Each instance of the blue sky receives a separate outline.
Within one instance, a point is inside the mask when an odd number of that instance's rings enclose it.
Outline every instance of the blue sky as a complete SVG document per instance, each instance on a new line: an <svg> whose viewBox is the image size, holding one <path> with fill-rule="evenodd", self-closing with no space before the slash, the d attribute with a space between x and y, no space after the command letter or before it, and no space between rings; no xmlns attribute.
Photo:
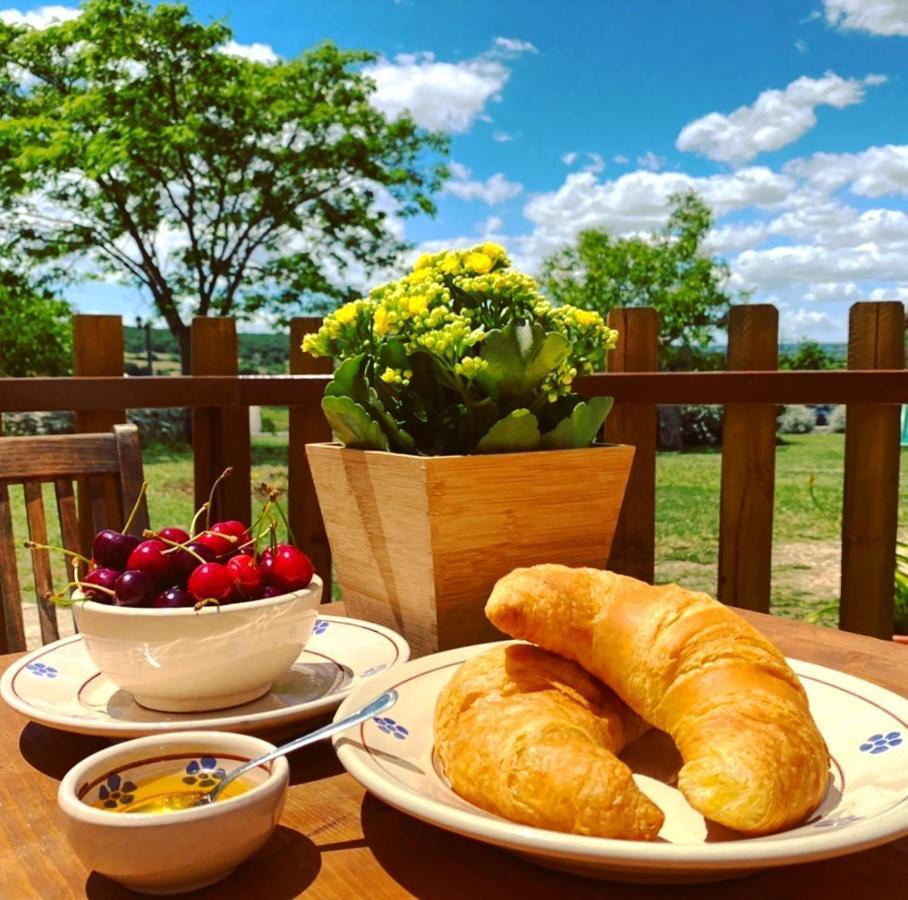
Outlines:
<svg viewBox="0 0 908 900"><path fill-rule="evenodd" d="M262 59L292 56L328 37L344 47L376 50L382 58L371 71L378 84L377 102L390 116L407 107L418 121L450 132L454 175L435 217L405 221L406 238L421 249L491 238L506 244L517 263L533 272L547 253L571 240L579 227L605 227L616 233L647 232L662 224L667 194L692 186L713 206L718 220L709 246L732 263L733 285L780 306L783 337L844 338L849 304L859 299L908 299L908 0L560 0L284 0L202 0L188 4L199 19L226 18L241 52ZM81 309L134 315L148 310L137 290L90 283L69 292ZM36 11L35 25L52 13L46 6L19 2L0 17Z"/></svg>

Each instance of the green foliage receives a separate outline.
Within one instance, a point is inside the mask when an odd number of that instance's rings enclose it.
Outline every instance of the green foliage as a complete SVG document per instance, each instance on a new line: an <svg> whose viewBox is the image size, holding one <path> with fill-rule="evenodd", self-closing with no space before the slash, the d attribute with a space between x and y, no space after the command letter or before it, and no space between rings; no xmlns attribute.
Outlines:
<svg viewBox="0 0 908 900"><path fill-rule="evenodd" d="M348 446L428 455L452 453L493 453L588 446L595 439L611 407L611 398L598 397L588 401L569 390L575 376L601 366L606 351L614 346L617 334L606 326L598 314L565 306L554 309L539 292L532 278L512 270L504 249L489 243L466 250L422 256L410 274L396 282L376 287L367 298L351 301L326 318L318 333L305 337L303 349L317 356L330 356L341 362L321 404L337 438Z"/></svg>
<svg viewBox="0 0 908 900"><path fill-rule="evenodd" d="M395 260L402 246L388 226L386 209L393 204L397 216L435 212L432 198L447 172L432 159L447 148L443 137L423 131L406 115L391 122L369 104L375 85L360 69L375 57L370 53L341 51L329 42L290 60L264 64L221 52L232 33L222 21L204 25L192 18L187 6L138 0L84 0L79 18L39 30L0 23L0 205L18 244L37 265L80 258L149 292L188 361L188 315L248 316L266 309L282 320L309 301L331 304L349 295L344 285L349 267L383 267Z"/></svg>
<svg viewBox="0 0 908 900"><path fill-rule="evenodd" d="M795 349L784 352L780 355L779 364L779 369L796 370L819 370L841 368L844 362L842 356L826 349L817 341L805 339Z"/></svg>
<svg viewBox="0 0 908 900"><path fill-rule="evenodd" d="M68 304L43 287L33 285L20 273L12 270L0 269L0 377L61 376L71 373L72 352L71 343L71 310Z"/></svg>
<svg viewBox="0 0 908 900"><path fill-rule="evenodd" d="M895 585L894 600L894 630L896 634L908 635L908 545L898 542L896 550Z"/></svg>
<svg viewBox="0 0 908 900"><path fill-rule="evenodd" d="M729 305L735 297L724 287L730 270L725 262L705 255L702 244L712 224L712 212L697 195L693 192L670 196L671 212L665 228L651 236L614 238L601 228L580 231L576 245L555 252L543 264L543 289L554 301L596 311L605 317L614 308L625 306L651 306L659 315L663 362L677 354L676 347L686 348L689 366L696 364L700 355L706 352L718 329L725 327Z"/></svg>

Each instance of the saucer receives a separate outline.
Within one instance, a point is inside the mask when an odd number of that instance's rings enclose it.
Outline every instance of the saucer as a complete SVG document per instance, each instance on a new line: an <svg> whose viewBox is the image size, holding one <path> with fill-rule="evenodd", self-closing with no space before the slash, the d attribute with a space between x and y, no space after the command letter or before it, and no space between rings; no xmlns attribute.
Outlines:
<svg viewBox="0 0 908 900"><path fill-rule="evenodd" d="M343 617L320 615L306 646L290 669L274 682L271 692L252 702L220 710L192 713L169 713L146 709L99 671L90 658L83 640L79 634L44 646L24 656L6 670L0 683L0 695L10 706L33 721L66 731L118 738L124 738L186 730L214 730L234 732L257 732L324 715L334 710L349 693L373 677L409 660L409 646L401 636L380 625Z"/></svg>

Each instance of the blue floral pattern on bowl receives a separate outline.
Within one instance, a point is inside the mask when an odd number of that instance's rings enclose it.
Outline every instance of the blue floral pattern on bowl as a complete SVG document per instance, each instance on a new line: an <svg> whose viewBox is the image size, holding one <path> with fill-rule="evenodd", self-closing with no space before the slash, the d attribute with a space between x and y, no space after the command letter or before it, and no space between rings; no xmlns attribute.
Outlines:
<svg viewBox="0 0 908 900"><path fill-rule="evenodd" d="M107 777L105 783L100 786L98 795L104 808L113 809L119 806L128 805L134 801L134 793L137 789L137 785L129 780L122 780L120 774L114 773Z"/></svg>
<svg viewBox="0 0 908 900"><path fill-rule="evenodd" d="M330 622L320 619L318 619L315 624L313 628L313 635L321 635L326 631L330 624Z"/></svg>
<svg viewBox="0 0 908 900"><path fill-rule="evenodd" d="M374 717L373 720L381 732L390 735L399 740L404 740L408 737L409 733L408 729L402 725L398 724L394 719L387 717Z"/></svg>
<svg viewBox="0 0 908 900"><path fill-rule="evenodd" d="M878 733L870 736L859 747L860 751L876 755L902 744L903 740L900 731L892 731L886 734Z"/></svg>
<svg viewBox="0 0 908 900"><path fill-rule="evenodd" d="M39 677L55 678L59 674L56 667L39 662L38 661L27 664L26 668L35 675Z"/></svg>
<svg viewBox="0 0 908 900"><path fill-rule="evenodd" d="M222 767L218 767L216 759L209 757L202 757L198 760L192 760L185 767L186 774L181 779L186 784L206 788L212 787L226 777L226 772Z"/></svg>

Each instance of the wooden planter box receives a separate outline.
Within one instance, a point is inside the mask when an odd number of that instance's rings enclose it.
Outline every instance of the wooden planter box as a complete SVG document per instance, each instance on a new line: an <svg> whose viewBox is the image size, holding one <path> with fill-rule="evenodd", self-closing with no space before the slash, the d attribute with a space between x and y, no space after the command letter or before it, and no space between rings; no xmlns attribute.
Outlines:
<svg viewBox="0 0 908 900"><path fill-rule="evenodd" d="M404 634L415 656L502 637L486 620L482 610L496 580L516 567L551 562L577 566L606 566L634 451L626 445L600 446L582 449L468 456L425 457L349 449L328 443L308 444L306 448L346 610L353 616L382 624Z"/></svg>

